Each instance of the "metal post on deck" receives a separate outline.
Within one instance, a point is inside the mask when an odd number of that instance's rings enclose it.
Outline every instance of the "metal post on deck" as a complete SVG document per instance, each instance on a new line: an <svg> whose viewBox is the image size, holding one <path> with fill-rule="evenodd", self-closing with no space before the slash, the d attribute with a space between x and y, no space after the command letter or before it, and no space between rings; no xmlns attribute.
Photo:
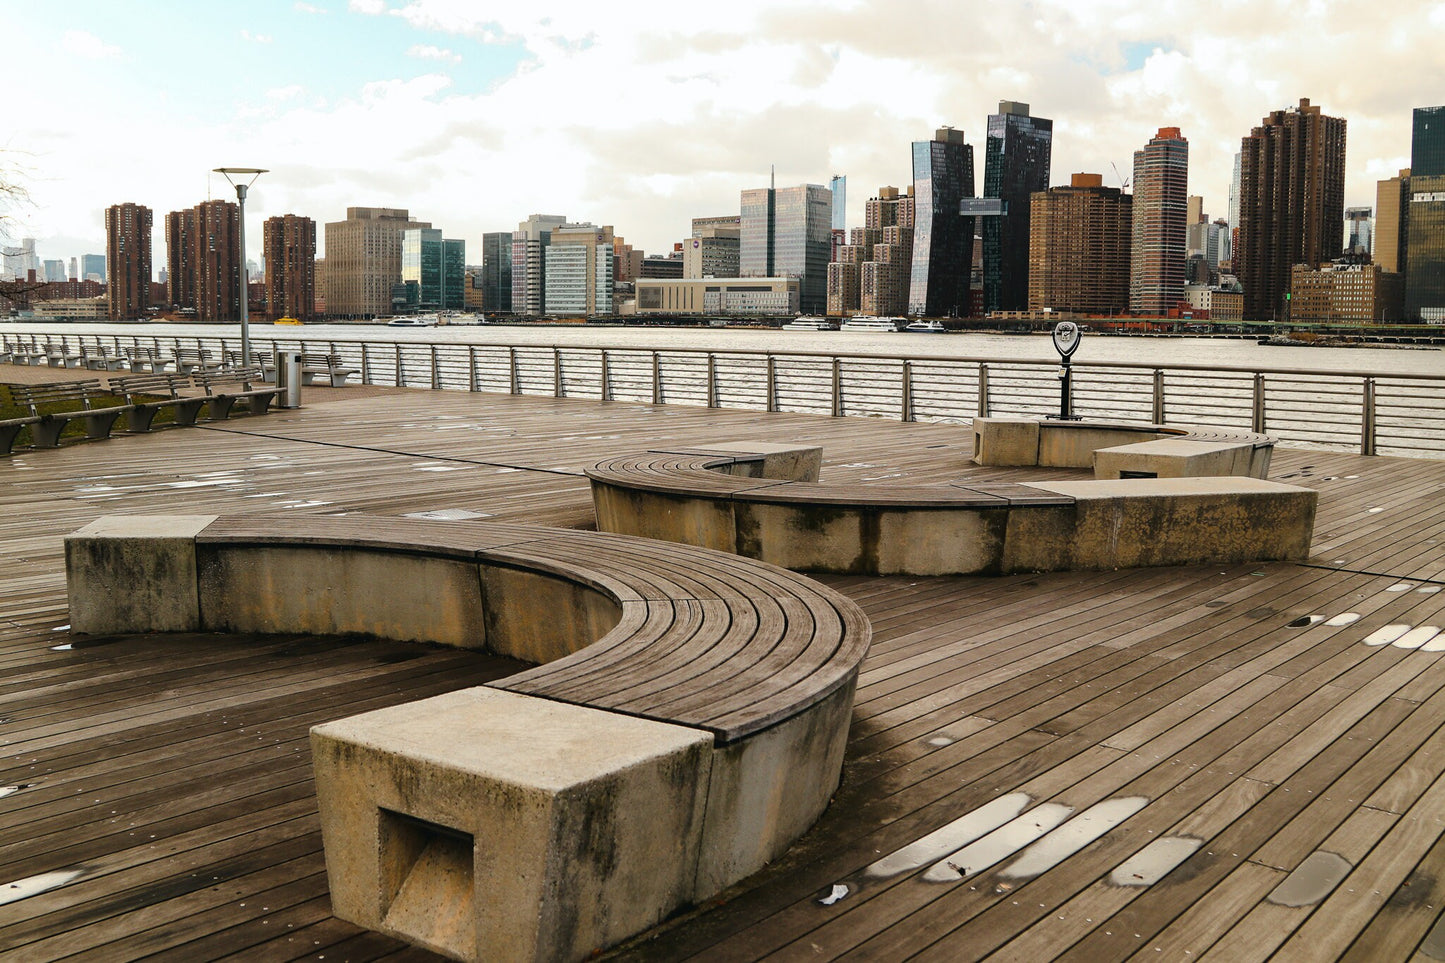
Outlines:
<svg viewBox="0 0 1445 963"><path fill-rule="evenodd" d="M657 405L662 404L662 400L663 396L661 378L660 359L657 351L652 351L651 356L652 378L652 404Z"/></svg>
<svg viewBox="0 0 1445 963"><path fill-rule="evenodd" d="M1162 369L1155 369L1153 375L1153 424L1158 425L1164 424L1166 415L1165 408L1165 389L1164 374Z"/></svg>
<svg viewBox="0 0 1445 963"><path fill-rule="evenodd" d="M395 344L395 375L394 379L396 387L405 387L405 382L403 364L403 358L401 346L399 342Z"/></svg>
<svg viewBox="0 0 1445 963"><path fill-rule="evenodd" d="M509 393L515 395L520 394L517 358L517 352L515 347L509 347Z"/></svg>
<svg viewBox="0 0 1445 963"><path fill-rule="evenodd" d="M1361 450L1361 455L1376 455L1376 420L1375 383L1374 379L1366 377L1363 381L1362 387Z"/></svg>
<svg viewBox="0 0 1445 963"><path fill-rule="evenodd" d="M559 398L565 397L563 381L562 360L559 347L553 347L554 363L554 397Z"/></svg>
<svg viewBox="0 0 1445 963"><path fill-rule="evenodd" d="M1252 406L1252 431L1262 433L1266 430L1265 389L1265 379L1263 373L1254 374Z"/></svg>
<svg viewBox="0 0 1445 963"><path fill-rule="evenodd" d="M978 363L978 382L977 417L989 417L989 371L987 363Z"/></svg>
<svg viewBox="0 0 1445 963"><path fill-rule="evenodd" d="M778 411L776 396L776 360L770 353L766 358L766 411L773 412Z"/></svg>
<svg viewBox="0 0 1445 963"><path fill-rule="evenodd" d="M372 383L371 378L370 361L368 347L368 343L364 341L361 344L361 377L362 383L368 385Z"/></svg>
<svg viewBox="0 0 1445 963"><path fill-rule="evenodd" d="M842 394L841 371L841 359L835 356L832 360L832 417L842 417Z"/></svg>
<svg viewBox="0 0 1445 963"><path fill-rule="evenodd" d="M912 362L905 359L902 363L901 383L901 409L900 420L905 423L913 421L912 402Z"/></svg>
<svg viewBox="0 0 1445 963"><path fill-rule="evenodd" d="M602 402L611 400L610 393L610 385L608 352L605 348L600 351L600 394Z"/></svg>
<svg viewBox="0 0 1445 963"><path fill-rule="evenodd" d="M717 402L715 356L709 351L706 357L707 362L706 405L709 409L718 407Z"/></svg>
<svg viewBox="0 0 1445 963"><path fill-rule="evenodd" d="M433 390L439 390L441 386L438 358L438 351L437 347L434 343L430 348L431 382L431 386Z"/></svg>
<svg viewBox="0 0 1445 963"><path fill-rule="evenodd" d="M468 379L469 391L476 392L479 390L479 384L477 372L476 353L476 346L469 346L468 351Z"/></svg>

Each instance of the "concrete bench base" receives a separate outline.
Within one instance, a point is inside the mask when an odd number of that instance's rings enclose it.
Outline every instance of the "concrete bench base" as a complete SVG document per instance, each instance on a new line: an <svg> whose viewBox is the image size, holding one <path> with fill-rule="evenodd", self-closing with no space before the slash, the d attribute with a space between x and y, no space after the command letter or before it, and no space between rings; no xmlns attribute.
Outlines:
<svg viewBox="0 0 1445 963"><path fill-rule="evenodd" d="M1249 444L1196 441L1181 439L1163 439L1134 444L1097 449L1093 453L1095 477L1101 479L1140 478L1152 477L1165 478L1221 476L1264 477L1267 473L1269 450L1256 448ZM1263 463L1257 468L1254 463L1260 459Z"/></svg>
<svg viewBox="0 0 1445 963"><path fill-rule="evenodd" d="M1143 477L1184 477L1194 475L1233 475L1266 479L1274 440L1266 435L1218 429L1188 429L1165 426L1007 418L975 418L973 462L981 465L1011 467L1094 468L1096 478Z"/></svg>
<svg viewBox="0 0 1445 963"><path fill-rule="evenodd" d="M701 842L713 739L699 730L477 687L313 728L311 736L332 903L338 916L461 959L576 960L655 924L694 895L692 872Z"/></svg>

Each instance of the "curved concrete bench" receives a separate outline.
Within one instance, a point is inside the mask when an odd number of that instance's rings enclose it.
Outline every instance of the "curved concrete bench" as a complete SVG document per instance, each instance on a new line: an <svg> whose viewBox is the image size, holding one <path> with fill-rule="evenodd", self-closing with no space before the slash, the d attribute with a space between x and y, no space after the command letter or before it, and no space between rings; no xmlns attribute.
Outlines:
<svg viewBox="0 0 1445 963"><path fill-rule="evenodd" d="M680 907L709 897L782 853L821 814L839 780L856 678L872 630L859 608L845 597L793 572L728 555L610 535L518 525L348 517L111 517L99 519L65 540L72 632L91 634L178 631L354 633L475 648L545 664L490 684L318 726L311 738L333 906L337 916L467 959L578 959L651 926Z"/></svg>
<svg viewBox="0 0 1445 963"><path fill-rule="evenodd" d="M764 454L747 454L747 443L705 450L643 452L605 460L588 468L599 529L713 548L803 571L885 575L983 574L1296 559L1308 557L1317 492L1250 477L1202 477L952 485L825 485L807 476L769 477L762 473Z"/></svg>
<svg viewBox="0 0 1445 963"><path fill-rule="evenodd" d="M974 422L974 462L980 465L1018 467L1094 468L1096 478L1147 477L1244 476L1266 479L1275 439L1263 434L1215 428L1194 428L1085 421L1008 418L976 418Z"/></svg>

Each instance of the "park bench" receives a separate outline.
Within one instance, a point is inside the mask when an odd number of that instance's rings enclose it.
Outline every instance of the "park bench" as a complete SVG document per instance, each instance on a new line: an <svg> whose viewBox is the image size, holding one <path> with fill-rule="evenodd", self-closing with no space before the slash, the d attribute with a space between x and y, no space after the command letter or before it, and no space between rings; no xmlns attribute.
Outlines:
<svg viewBox="0 0 1445 963"><path fill-rule="evenodd" d="M197 372L194 377L196 383L205 393L209 401L209 420L225 420L236 402L244 400L248 412L253 415L267 415L271 404L283 391L277 387L254 387L262 380L260 368L246 367Z"/></svg>
<svg viewBox="0 0 1445 963"><path fill-rule="evenodd" d="M58 448L60 435L71 422L78 422L84 425L86 437L90 439L108 438L117 419L129 410L113 393L101 388L99 380L92 379L45 384L16 384L8 386L15 403L30 409L29 424L33 448ZM82 407L78 410L54 410L77 403Z"/></svg>
<svg viewBox="0 0 1445 963"><path fill-rule="evenodd" d="M131 346L126 352L128 366L132 372L141 373L157 373L165 371L171 363L171 359L163 357L157 349L140 346Z"/></svg>
<svg viewBox="0 0 1445 963"><path fill-rule="evenodd" d="M78 351L69 347L64 341L57 343L47 341L44 348L46 363L51 367L64 368L79 367L83 366L82 354Z"/></svg>
<svg viewBox="0 0 1445 963"><path fill-rule="evenodd" d="M315 385L321 380L333 387L343 387L349 376L358 373L360 369L346 366L339 354L319 354L303 353L301 358L302 385Z"/></svg>
<svg viewBox="0 0 1445 963"><path fill-rule="evenodd" d="M29 340L22 340L17 338L11 347L11 359L14 364L37 366L48 359L44 348L36 344L33 339Z"/></svg>
<svg viewBox="0 0 1445 963"><path fill-rule="evenodd" d="M151 373L110 379L111 389L124 397L131 410L127 413L127 429L133 433L150 432L156 414L165 408L174 410L174 423L183 426L195 425L201 409L208 401L207 397L182 393L194 388L189 378L168 372Z"/></svg>
<svg viewBox="0 0 1445 963"><path fill-rule="evenodd" d="M184 375L189 375L196 371L211 371L224 367L221 363L214 360L210 350L199 348L177 348L172 351L177 373Z"/></svg>
<svg viewBox="0 0 1445 963"><path fill-rule="evenodd" d="M81 358L83 366L91 370L114 371L123 369L127 362L127 357L99 344L88 346L82 341L81 348Z"/></svg>
<svg viewBox="0 0 1445 963"><path fill-rule="evenodd" d="M312 731L313 756L332 907L337 916L467 960L580 960L712 896L776 858L818 818L838 784L857 676L872 630L856 603L805 577L755 561L692 547L589 532L495 523L444 523L380 517L114 516L97 520L65 540L71 631L91 635L149 632L354 633L480 649L541 664L493 683L321 725Z"/></svg>
<svg viewBox="0 0 1445 963"><path fill-rule="evenodd" d="M260 376L259 380L265 383L274 383L276 379L276 368L274 354L270 352L255 350L251 351L251 359L248 366L239 349L227 349L224 355L227 368L254 367L260 370Z"/></svg>

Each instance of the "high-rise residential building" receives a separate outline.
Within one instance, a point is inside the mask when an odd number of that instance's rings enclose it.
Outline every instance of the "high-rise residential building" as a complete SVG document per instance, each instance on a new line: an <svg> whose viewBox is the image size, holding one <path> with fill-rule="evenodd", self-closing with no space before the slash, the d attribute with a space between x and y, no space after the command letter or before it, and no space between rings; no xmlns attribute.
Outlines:
<svg viewBox="0 0 1445 963"><path fill-rule="evenodd" d="M740 277L796 277L800 279L801 309L804 313L822 313L826 307L827 266L832 254L832 194L822 185L805 184L781 189L773 187L743 191L741 196L739 270Z"/></svg>
<svg viewBox="0 0 1445 963"><path fill-rule="evenodd" d="M482 261L480 279L482 310L488 313L508 314L512 312L512 232L490 232L483 235Z"/></svg>
<svg viewBox="0 0 1445 963"><path fill-rule="evenodd" d="M615 313L614 294L614 232L611 226L599 226L589 223L563 224L551 230L549 243L545 250L545 310L550 315L581 317L609 315Z"/></svg>
<svg viewBox="0 0 1445 963"><path fill-rule="evenodd" d="M1397 176L1377 183L1372 260L1387 272L1405 273L1408 259L1408 220L1411 189L1411 170L1407 168L1399 171Z"/></svg>
<svg viewBox="0 0 1445 963"><path fill-rule="evenodd" d="M81 274L78 280L87 280L106 281L106 256L101 254L86 254L81 256Z"/></svg>
<svg viewBox="0 0 1445 963"><path fill-rule="evenodd" d="M1187 207L1188 143L1177 127L1160 128L1144 149L1134 153L1130 287L1129 309L1136 314L1163 315L1180 303L1183 297L1187 251Z"/></svg>
<svg viewBox="0 0 1445 963"><path fill-rule="evenodd" d="M413 220L406 209L349 207L344 221L326 223L325 228L327 314L334 317L365 318L386 316L392 313L394 287L401 282L401 258L402 236L405 230L431 227L430 223Z"/></svg>
<svg viewBox="0 0 1445 963"><path fill-rule="evenodd" d="M1204 254L1207 262L1216 272L1220 269L1221 264L1230 260L1230 231L1228 222L1222 219L1218 219L1208 224Z"/></svg>
<svg viewBox="0 0 1445 963"><path fill-rule="evenodd" d="M197 205L193 210L194 217L190 242L190 268L194 274L195 309L198 320L217 322L235 322L240 320L241 299L244 291L239 263L240 225L238 205L233 201L211 200Z"/></svg>
<svg viewBox="0 0 1445 963"><path fill-rule="evenodd" d="M1318 265L1335 257L1342 251L1346 138L1346 120L1325 115L1305 97L1296 108L1273 111L1241 141L1240 217L1233 261L1234 272L1244 287L1245 320L1269 320L1285 317L1292 268L1295 264Z"/></svg>
<svg viewBox="0 0 1445 963"><path fill-rule="evenodd" d="M1128 310L1134 197L1117 188L1104 187L1101 174L1074 173L1070 185L1036 193L1032 199L1028 310L1050 309L1094 314L1118 314Z"/></svg>
<svg viewBox="0 0 1445 963"><path fill-rule="evenodd" d="M149 301L152 265L151 243L152 211L146 207L128 202L110 206L106 211L107 251L106 255L108 316L113 321L127 320L145 316Z"/></svg>
<svg viewBox="0 0 1445 963"><path fill-rule="evenodd" d="M1434 324L1445 324L1445 106L1415 108L1413 115L1405 283L1405 314L1407 319Z"/></svg>
<svg viewBox="0 0 1445 963"><path fill-rule="evenodd" d="M263 249L266 268L265 281L267 312L272 319L287 317L304 322L315 320L316 280L316 221L304 216L287 214L268 218L263 225Z"/></svg>
<svg viewBox="0 0 1445 963"><path fill-rule="evenodd" d="M512 313L525 316L538 316L545 312L545 267L544 250L549 244L552 231L568 222L564 216L535 214L519 224L517 231L513 233L512 274Z"/></svg>
<svg viewBox="0 0 1445 963"><path fill-rule="evenodd" d="M962 199L976 196L972 146L965 143L963 131L947 127L937 130L934 140L912 143L914 191L914 232L907 313L925 316L962 316L968 314L968 293L973 256L974 218L961 214Z"/></svg>
<svg viewBox="0 0 1445 963"><path fill-rule="evenodd" d="M401 282L406 285L408 306L424 311L460 311L466 306L463 280L465 269L465 248L463 240L445 239L441 230L433 228L411 228L402 233Z"/></svg>
<svg viewBox="0 0 1445 963"><path fill-rule="evenodd" d="M1352 207L1345 209L1345 242L1344 253L1355 257L1366 256L1372 254L1373 220L1373 207Z"/></svg>
<svg viewBox="0 0 1445 963"><path fill-rule="evenodd" d="M194 310L196 306L195 284L196 276L193 262L196 210L192 208L168 213L165 218L166 263L165 278L168 289L168 301L171 308L178 310Z"/></svg>
<svg viewBox="0 0 1445 963"><path fill-rule="evenodd" d="M65 261L61 259L45 259L42 264L44 280L48 283L55 282L62 282L67 280Z"/></svg>
<svg viewBox="0 0 1445 963"><path fill-rule="evenodd" d="M1031 195L1050 186L1052 120L1030 116L1028 104L1001 100L998 113L988 117L984 174L983 197L1003 200L1003 212L1000 216L982 218L984 311L1022 311L1028 302L1028 286Z"/></svg>
<svg viewBox="0 0 1445 963"><path fill-rule="evenodd" d="M1228 220L1230 232L1229 248L1232 256L1237 244L1237 240L1240 212L1240 189L1242 158L1242 152L1235 152L1228 201Z"/></svg>

